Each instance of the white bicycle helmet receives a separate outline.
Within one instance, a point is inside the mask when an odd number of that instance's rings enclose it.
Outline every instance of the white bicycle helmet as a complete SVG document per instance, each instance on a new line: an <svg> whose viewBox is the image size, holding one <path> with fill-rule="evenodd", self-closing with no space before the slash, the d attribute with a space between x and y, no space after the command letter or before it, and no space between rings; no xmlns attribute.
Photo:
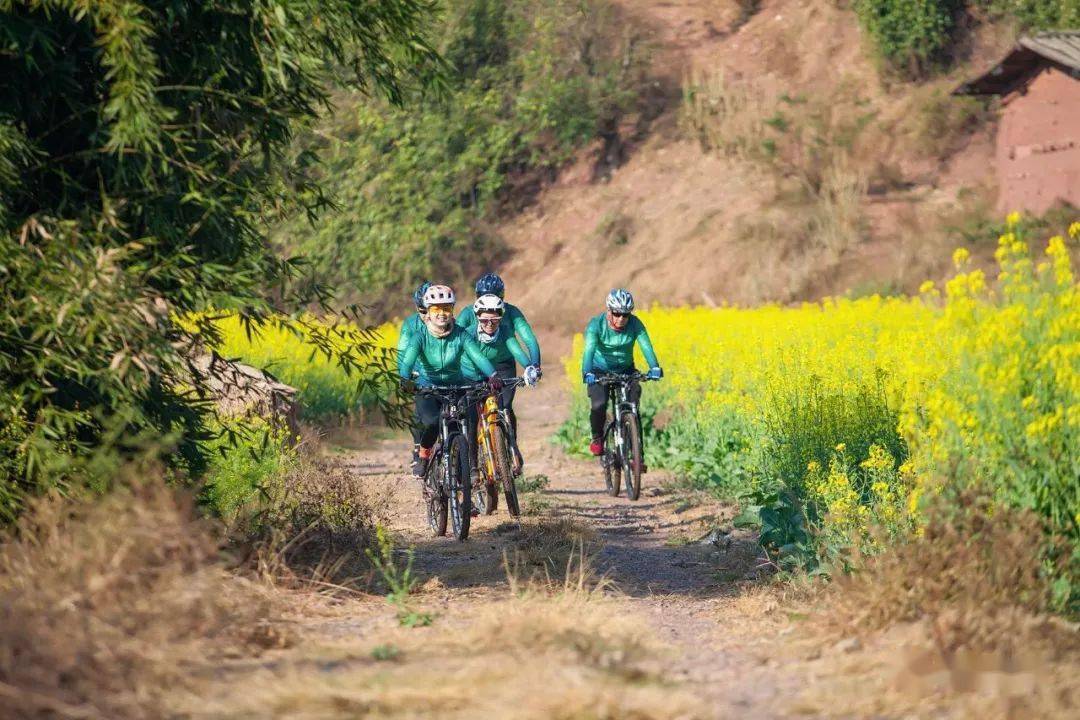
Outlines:
<svg viewBox="0 0 1080 720"><path fill-rule="evenodd" d="M481 312L495 313L501 317L505 312L505 303L502 298L494 294L486 294L479 297L473 304L473 309L478 317Z"/></svg>
<svg viewBox="0 0 1080 720"><path fill-rule="evenodd" d="M454 292L451 287L444 285L432 285L424 291L423 299L425 306L449 304L450 305L456 304L456 300Z"/></svg>
<svg viewBox="0 0 1080 720"><path fill-rule="evenodd" d="M634 309L634 299L631 293L624 289L612 289L609 293L606 300L606 307L612 311L618 313L631 313Z"/></svg>

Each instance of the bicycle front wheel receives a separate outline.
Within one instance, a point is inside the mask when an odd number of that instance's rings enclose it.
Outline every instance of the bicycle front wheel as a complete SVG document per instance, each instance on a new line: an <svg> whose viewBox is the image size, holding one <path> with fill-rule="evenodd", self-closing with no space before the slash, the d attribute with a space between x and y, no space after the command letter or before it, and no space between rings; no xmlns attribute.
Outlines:
<svg viewBox="0 0 1080 720"><path fill-rule="evenodd" d="M622 452L622 473L627 495L630 500L636 500L640 497L641 485L641 470L643 465L640 426L638 418L634 413L624 412L620 419L621 431L623 443Z"/></svg>
<svg viewBox="0 0 1080 720"><path fill-rule="evenodd" d="M495 480L496 484L502 487L509 514L513 517L518 517L520 512L513 471L508 438L504 428L500 425L494 425L491 429L491 444L494 456Z"/></svg>
<svg viewBox="0 0 1080 720"><path fill-rule="evenodd" d="M423 483L423 492L429 526L433 534L440 537L446 534L448 519L448 500L442 489L443 470L445 461L445 454L440 450L430 459Z"/></svg>
<svg viewBox="0 0 1080 720"><path fill-rule="evenodd" d="M449 471L448 484L450 514L454 535L460 541L467 539L470 525L472 504L471 499L471 476L468 443L464 435L458 434L453 437L450 443L447 458Z"/></svg>
<svg viewBox="0 0 1080 720"><path fill-rule="evenodd" d="M601 457L607 491L613 497L618 496L621 490L621 453L617 443L615 430L616 426L614 422L609 422L603 440L603 451Z"/></svg>

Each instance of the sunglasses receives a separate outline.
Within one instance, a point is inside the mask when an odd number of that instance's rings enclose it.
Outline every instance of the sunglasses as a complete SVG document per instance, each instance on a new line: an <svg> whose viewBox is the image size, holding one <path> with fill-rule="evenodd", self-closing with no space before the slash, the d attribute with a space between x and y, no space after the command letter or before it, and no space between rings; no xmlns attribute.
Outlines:
<svg viewBox="0 0 1080 720"><path fill-rule="evenodd" d="M612 311L612 313L613 317L618 318L624 318L628 317L632 314L628 312L624 313L625 312L618 312Z"/></svg>
<svg viewBox="0 0 1080 720"><path fill-rule="evenodd" d="M479 324L487 326L492 325L496 325L500 323L501 318L497 317L495 318L484 318L478 319Z"/></svg>
<svg viewBox="0 0 1080 720"><path fill-rule="evenodd" d="M434 304L429 306L428 307L428 312L437 312L445 314L453 314L454 306L450 304Z"/></svg>

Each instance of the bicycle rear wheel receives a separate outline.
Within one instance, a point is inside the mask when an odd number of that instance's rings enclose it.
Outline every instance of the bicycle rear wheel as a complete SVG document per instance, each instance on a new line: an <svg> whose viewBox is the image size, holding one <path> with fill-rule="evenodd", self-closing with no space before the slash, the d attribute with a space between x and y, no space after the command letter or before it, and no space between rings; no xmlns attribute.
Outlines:
<svg viewBox="0 0 1080 720"><path fill-rule="evenodd" d="M622 473L627 495L630 500L636 500L640 497L641 485L641 469L643 464L642 455L640 427L638 418L634 413L624 412L620 419L623 443L622 452Z"/></svg>
<svg viewBox="0 0 1080 720"><path fill-rule="evenodd" d="M508 438L504 428L500 425L494 425L491 429L491 444L494 456L495 478L496 484L502 487L509 514L514 517L518 517L520 512L513 471Z"/></svg>
<svg viewBox="0 0 1080 720"><path fill-rule="evenodd" d="M451 439L447 456L449 471L449 496L450 515L454 536L460 541L467 539L471 520L471 480L468 444L464 435L458 434Z"/></svg>
<svg viewBox="0 0 1080 720"><path fill-rule="evenodd" d="M615 431L615 422L610 422L607 427L603 440L603 451L601 457L608 494L614 497L619 495L621 490L621 478L620 469L621 465L619 448L617 447Z"/></svg>
<svg viewBox="0 0 1080 720"><path fill-rule="evenodd" d="M430 459L424 479L423 486L423 491L429 526L435 536L442 536L446 534L448 518L448 499L442 490L441 483L444 473L445 454L440 448Z"/></svg>

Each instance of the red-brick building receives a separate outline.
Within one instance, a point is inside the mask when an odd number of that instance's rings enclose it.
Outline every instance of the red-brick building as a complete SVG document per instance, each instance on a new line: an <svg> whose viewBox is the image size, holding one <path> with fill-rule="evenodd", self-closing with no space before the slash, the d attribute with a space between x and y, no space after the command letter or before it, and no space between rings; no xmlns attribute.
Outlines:
<svg viewBox="0 0 1080 720"><path fill-rule="evenodd" d="M1002 96L1002 109L997 137L997 173L999 184L998 210L1004 212L1018 209L1040 214L1056 203L1064 201L1080 207L1080 31L1041 33L1020 38L1017 47L985 74L959 87L955 94Z"/></svg>

